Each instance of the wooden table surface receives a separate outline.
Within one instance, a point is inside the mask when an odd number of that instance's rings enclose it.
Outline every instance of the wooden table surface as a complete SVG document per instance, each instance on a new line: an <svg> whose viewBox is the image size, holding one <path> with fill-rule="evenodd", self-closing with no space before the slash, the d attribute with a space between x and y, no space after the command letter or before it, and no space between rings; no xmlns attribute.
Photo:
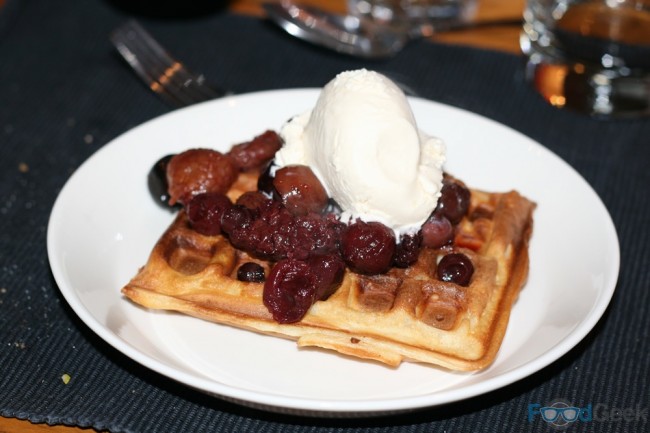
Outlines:
<svg viewBox="0 0 650 433"><path fill-rule="evenodd" d="M487 27L453 32L434 36L434 40L445 43L469 45L483 48L515 53L519 52L519 34L520 30L518 26L506 26L504 27ZM46 424L34 424L28 421L11 418L0 417L0 433L93 433L95 430L61 426L50 426ZM521 16L525 0L479 0L479 7L477 13L477 19L516 18ZM264 0L233 0L230 9L235 12L262 17L263 13L260 5ZM301 0L300 3L318 6L334 12L345 12L345 0ZM5 0L0 0L1 8Z"/></svg>

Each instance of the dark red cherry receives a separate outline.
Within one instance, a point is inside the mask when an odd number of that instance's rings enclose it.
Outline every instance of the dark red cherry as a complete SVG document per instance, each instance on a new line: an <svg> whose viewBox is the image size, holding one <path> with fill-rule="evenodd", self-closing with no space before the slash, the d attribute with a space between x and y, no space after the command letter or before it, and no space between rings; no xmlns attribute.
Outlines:
<svg viewBox="0 0 650 433"><path fill-rule="evenodd" d="M253 211L242 205L234 205L227 209L222 216L221 223L222 229L226 234L230 234L237 229L246 228L251 224L254 218Z"/></svg>
<svg viewBox="0 0 650 433"><path fill-rule="evenodd" d="M320 254L311 256L307 260L308 265L317 278L318 286L316 296L316 300L325 300L336 291L342 282L345 270L345 264L338 254Z"/></svg>
<svg viewBox="0 0 650 433"><path fill-rule="evenodd" d="M273 177L271 176L271 172L274 166L273 162L271 161L262 172L258 178L257 187L258 190L270 196L272 196L274 192L273 181Z"/></svg>
<svg viewBox="0 0 650 433"><path fill-rule="evenodd" d="M147 181L149 191L155 202L165 208L171 208L169 201L170 196L168 191L167 170L167 166L169 162L175 155L173 154L169 154L159 159L151 168L148 174Z"/></svg>
<svg viewBox="0 0 650 433"><path fill-rule="evenodd" d="M464 186L456 182L446 182L441 189L441 195L436 210L449 220L454 225L458 224L468 211L470 200L470 191Z"/></svg>
<svg viewBox="0 0 650 433"><path fill-rule="evenodd" d="M234 145L228 153L228 154L234 161L241 171L245 171L260 167L265 164L273 158L276 152L282 146L282 138L274 131L268 130L257 136L250 141Z"/></svg>
<svg viewBox="0 0 650 433"><path fill-rule="evenodd" d="M392 263L396 247L394 232L384 225L378 222L371 222L367 223L359 220L349 226L343 235L341 249L342 255L348 266L357 272L367 274L379 274L388 271Z"/></svg>
<svg viewBox="0 0 650 433"><path fill-rule="evenodd" d="M190 149L176 155L168 161L166 170L168 190L170 196L169 203L173 205L177 202L186 203L194 196L206 192L226 193L237 178L239 169L230 157L212 149Z"/></svg>
<svg viewBox="0 0 650 433"><path fill-rule="evenodd" d="M400 242L396 247L394 262L395 266L405 268L416 262L419 256L422 239L421 233L414 234L403 234L400 238Z"/></svg>
<svg viewBox="0 0 650 433"><path fill-rule="evenodd" d="M474 267L470 258L464 254L460 253L453 253L444 256L438 264L437 271L437 276L441 281L450 282L463 286L468 286L474 272Z"/></svg>
<svg viewBox="0 0 650 433"><path fill-rule="evenodd" d="M282 168L276 171L273 183L274 187L286 208L296 215L305 215L310 212L319 213L323 211L328 203L328 197L325 189L317 177L309 167L302 165L290 165Z"/></svg>
<svg viewBox="0 0 650 433"><path fill-rule="evenodd" d="M433 248L439 248L452 242L454 235L454 230L450 221L438 211L435 211L421 227L422 243L423 246Z"/></svg>
<svg viewBox="0 0 650 433"><path fill-rule="evenodd" d="M221 233L221 223L222 217L230 208L232 204L228 197L223 194L217 193L204 193L192 197L185 207L191 227L196 231L204 235L213 236Z"/></svg>
<svg viewBox="0 0 650 433"><path fill-rule="evenodd" d="M241 265L238 269L237 274L237 279L241 281L248 282L254 282L259 283L265 281L265 273L263 267L257 263L253 262L246 262Z"/></svg>
<svg viewBox="0 0 650 433"><path fill-rule="evenodd" d="M301 320L316 300L318 280L315 274L310 270L310 266L304 261L292 259L285 259L276 263L265 282L263 292L263 303L272 315L274 320L279 323L293 323Z"/></svg>
<svg viewBox="0 0 650 433"><path fill-rule="evenodd" d="M243 206L257 213L259 213L264 206L268 203L270 199L265 196L262 192L258 191L248 191L243 194L236 200L235 204Z"/></svg>

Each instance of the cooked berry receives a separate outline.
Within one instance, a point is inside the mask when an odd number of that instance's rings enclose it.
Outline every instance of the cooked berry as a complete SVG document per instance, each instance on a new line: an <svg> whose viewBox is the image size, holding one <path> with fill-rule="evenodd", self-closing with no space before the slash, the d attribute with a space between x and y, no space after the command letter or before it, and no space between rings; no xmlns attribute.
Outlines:
<svg viewBox="0 0 650 433"><path fill-rule="evenodd" d="M236 204L243 206L257 213L260 211L269 200L264 194L258 191L248 191L243 194L236 200Z"/></svg>
<svg viewBox="0 0 650 433"><path fill-rule="evenodd" d="M438 264L437 271L437 276L441 281L450 282L463 286L468 286L474 272L474 267L470 258L464 254L460 253L453 253L444 256Z"/></svg>
<svg viewBox="0 0 650 433"><path fill-rule="evenodd" d="M246 262L239 267L237 272L237 276L238 280L246 282L255 282L257 283L265 281L265 275L264 268L260 264L253 262Z"/></svg>
<svg viewBox="0 0 650 433"><path fill-rule="evenodd" d="M239 168L243 171L261 167L273 158L276 152L282 146L282 140L276 132L269 130L249 141L239 144L232 147L228 154L235 162Z"/></svg>
<svg viewBox="0 0 650 433"><path fill-rule="evenodd" d="M343 235L341 251L344 259L348 266L357 272L367 274L379 274L388 271L392 262L395 251L395 237L393 232L386 226L378 222L365 222L358 220L350 225Z"/></svg>
<svg viewBox="0 0 650 433"><path fill-rule="evenodd" d="M450 221L438 211L435 211L421 227L422 243L423 246L433 248L439 248L452 242L454 234L454 230Z"/></svg>
<svg viewBox="0 0 650 433"><path fill-rule="evenodd" d="M394 262L395 266L405 268L416 262L419 256L420 248L422 240L422 237L420 233L414 234L405 234L401 236L399 245L397 244L395 253Z"/></svg>
<svg viewBox="0 0 650 433"><path fill-rule="evenodd" d="M293 215L278 202L274 201L269 201L260 211L258 215L249 227L244 230L240 230L235 233L235 236L248 239L246 241L250 246L249 252L262 258L270 260L279 260L287 257L287 253L291 248L291 241L294 237L295 231L294 219Z"/></svg>
<svg viewBox="0 0 650 433"><path fill-rule="evenodd" d="M316 276L306 262L293 259L286 259L277 262L271 271L264 285L263 294L263 303L271 313L274 320L280 323L292 323L301 320L316 300L318 281Z"/></svg>
<svg viewBox="0 0 650 433"><path fill-rule="evenodd" d="M464 186L456 182L451 181L444 184L441 190L441 196L438 201L437 210L439 212L450 221L453 225L458 224L465 214L466 214L469 207L470 197L470 191Z"/></svg>
<svg viewBox="0 0 650 433"><path fill-rule="evenodd" d="M342 282L345 270L345 264L338 254L324 254L310 256L307 263L311 270L316 276L318 284L316 294L316 300L325 300L331 296L338 288Z"/></svg>
<svg viewBox="0 0 650 433"><path fill-rule="evenodd" d="M231 208L232 204L226 195L218 193L203 193L193 197L186 205L185 209L192 228L203 235L213 236L221 233L221 224L222 216Z"/></svg>
<svg viewBox="0 0 650 433"><path fill-rule="evenodd" d="M169 154L158 160L152 167L148 174L148 184L149 192L157 203L165 208L169 208L169 198L167 176L166 177L167 166L174 154Z"/></svg>
<svg viewBox="0 0 650 433"><path fill-rule="evenodd" d="M227 233L233 245L263 259L276 261L286 258L293 258L303 260L313 254L324 254L338 251L342 224L333 217L314 214L299 216L294 215L277 201L267 200L257 213L241 206L236 205L232 208L244 208L231 211L232 214L239 212L245 213L244 220L247 224L238 224L222 221L223 231ZM236 221L238 215L228 216L229 220Z"/></svg>
<svg viewBox="0 0 650 433"><path fill-rule="evenodd" d="M207 192L226 193L238 176L239 169L231 158L217 151L209 149L191 149L174 156L169 162L166 170L170 198L168 202L172 205L178 202L185 203L190 200L192 196Z"/></svg>
<svg viewBox="0 0 650 433"><path fill-rule="evenodd" d="M273 184L283 204L293 213L297 215L304 215L311 212L318 213L322 212L328 204L328 196L322 184L309 167L302 165L293 165L284 167L276 171Z"/></svg>
<svg viewBox="0 0 650 433"><path fill-rule="evenodd" d="M251 210L241 205L232 205L223 215L221 221L221 225L223 233L230 234L239 229L245 229L253 222L253 214Z"/></svg>
<svg viewBox="0 0 650 433"><path fill-rule="evenodd" d="M310 255L315 254L334 253L338 253L341 238L341 234L345 226L341 223L332 215L323 216L312 214L295 217L296 237L293 241L293 248L301 248L301 244Z"/></svg>
<svg viewBox="0 0 650 433"><path fill-rule="evenodd" d="M273 161L266 166L266 167L258 178L257 187L258 191L262 192L270 196L274 195L273 177L270 175L274 167Z"/></svg>

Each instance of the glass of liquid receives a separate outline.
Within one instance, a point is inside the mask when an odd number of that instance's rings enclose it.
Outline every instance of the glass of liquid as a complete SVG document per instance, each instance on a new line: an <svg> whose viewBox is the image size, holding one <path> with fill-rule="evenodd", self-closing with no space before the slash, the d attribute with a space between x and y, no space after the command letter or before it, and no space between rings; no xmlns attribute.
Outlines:
<svg viewBox="0 0 650 433"><path fill-rule="evenodd" d="M521 43L522 50L527 57L526 77L548 102L558 107L564 107L604 118L635 117L650 116L650 0L527 0Z"/></svg>
<svg viewBox="0 0 650 433"><path fill-rule="evenodd" d="M470 19L475 15L477 0L348 0L348 10L354 16L375 22L377 24L390 27L397 31L403 31L414 35L421 34L426 35L431 24L446 22L462 22Z"/></svg>

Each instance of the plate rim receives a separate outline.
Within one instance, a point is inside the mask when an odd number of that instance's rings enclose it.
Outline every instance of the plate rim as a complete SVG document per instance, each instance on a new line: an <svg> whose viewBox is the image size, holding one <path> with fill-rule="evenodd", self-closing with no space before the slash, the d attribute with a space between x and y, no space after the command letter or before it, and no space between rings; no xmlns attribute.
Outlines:
<svg viewBox="0 0 650 433"><path fill-rule="evenodd" d="M473 112L438 102L416 97L409 97L410 102L429 104L497 125L508 130L565 166L571 173L594 198L607 222L603 235L616 247L612 254L612 266L611 282L603 284L604 290L600 291L589 313L579 321L576 327L553 347L526 363L496 376L456 389L446 389L416 396L371 400L327 400L284 396L228 385L177 370L141 352L106 328L83 304L76 289L67 285L67 278L54 248L56 229L60 221L61 207L67 190L83 170L101 157L104 151L118 140L126 140L125 136L149 127L153 122L161 122L182 112L198 109L206 109L206 106L251 98L270 97L292 93L294 97L313 97L320 92L320 88L291 88L251 92L206 102L166 113L148 120L116 136L92 154L69 176L53 204L47 227L47 250L48 260L57 286L75 313L92 331L115 349L141 365L166 377L206 393L244 405L277 412L295 412L301 415L316 416L370 416L412 410L460 401L494 391L538 372L564 356L590 333L603 316L614 294L620 270L620 246L616 229L610 214L596 191L570 164L546 147L511 127Z"/></svg>

